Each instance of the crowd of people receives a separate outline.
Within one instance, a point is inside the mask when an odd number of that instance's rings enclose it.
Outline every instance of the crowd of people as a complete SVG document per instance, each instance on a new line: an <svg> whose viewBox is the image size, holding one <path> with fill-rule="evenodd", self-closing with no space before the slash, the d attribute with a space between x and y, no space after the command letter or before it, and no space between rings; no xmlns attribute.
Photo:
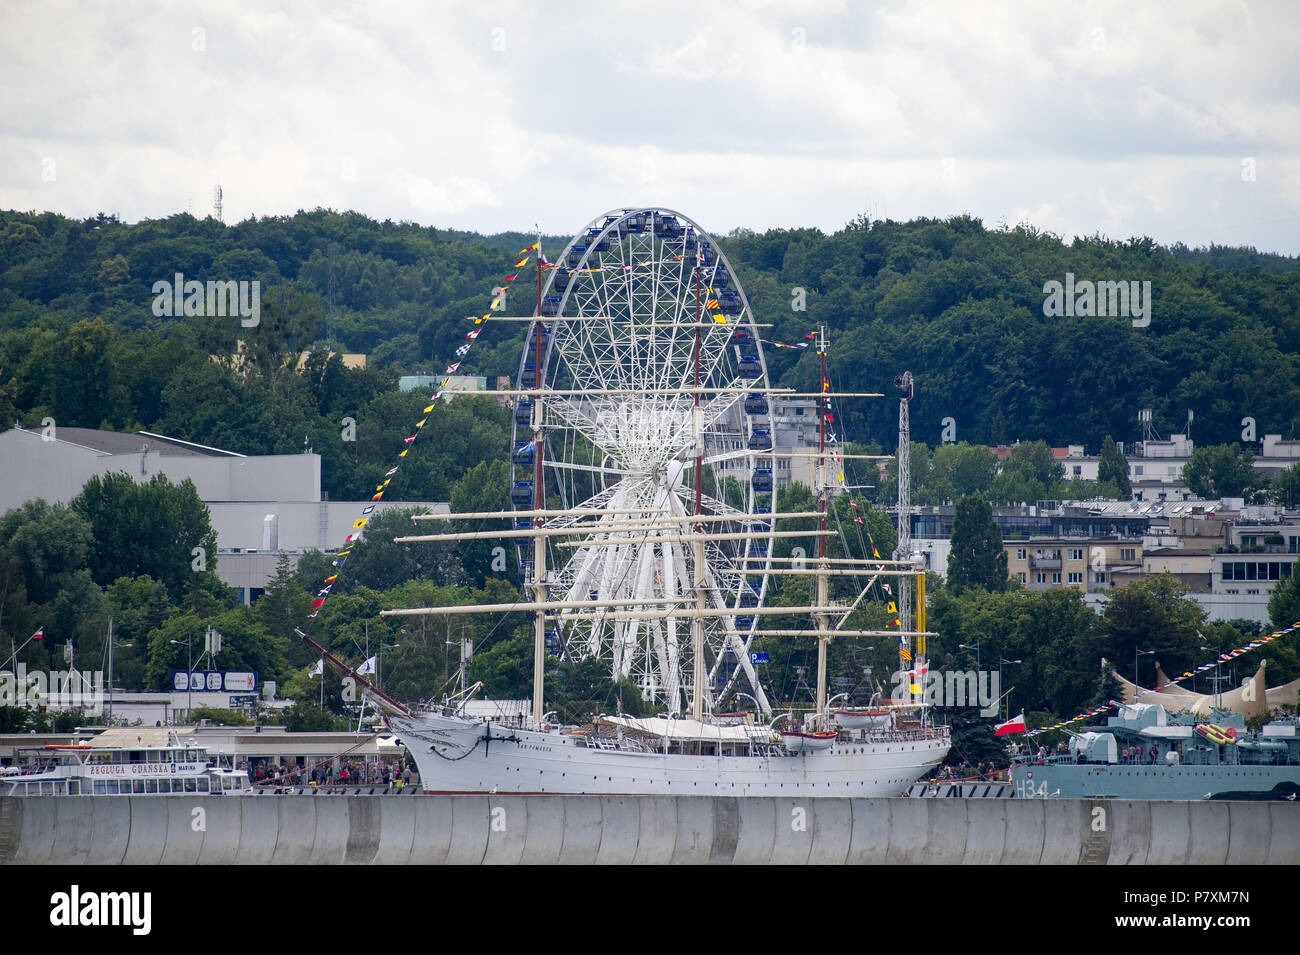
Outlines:
<svg viewBox="0 0 1300 955"><path fill-rule="evenodd" d="M418 775L409 763L400 759L381 759L374 761L360 760L340 761L337 766L332 760L309 766L287 765L272 761L257 762L251 768L246 761L241 768L247 771L253 786L272 785L320 788L359 786L387 786L401 788L418 785Z"/></svg>
<svg viewBox="0 0 1300 955"><path fill-rule="evenodd" d="M972 765L962 760L959 764L942 766L935 777L936 780L956 781L1007 781L1008 777L1005 769L999 769L992 761L980 761Z"/></svg>

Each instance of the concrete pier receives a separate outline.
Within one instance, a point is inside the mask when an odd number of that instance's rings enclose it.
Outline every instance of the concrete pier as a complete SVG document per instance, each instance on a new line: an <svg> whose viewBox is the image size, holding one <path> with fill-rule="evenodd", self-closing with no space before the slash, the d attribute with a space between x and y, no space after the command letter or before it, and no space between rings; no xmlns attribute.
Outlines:
<svg viewBox="0 0 1300 955"><path fill-rule="evenodd" d="M961 799L792 799L701 797L435 796L407 795L265 795L242 797L155 797L133 796L0 798L0 862L11 864L518 864L522 863L839 864L905 863L978 864L1294 864L1300 861L1300 804L1283 802Z"/></svg>

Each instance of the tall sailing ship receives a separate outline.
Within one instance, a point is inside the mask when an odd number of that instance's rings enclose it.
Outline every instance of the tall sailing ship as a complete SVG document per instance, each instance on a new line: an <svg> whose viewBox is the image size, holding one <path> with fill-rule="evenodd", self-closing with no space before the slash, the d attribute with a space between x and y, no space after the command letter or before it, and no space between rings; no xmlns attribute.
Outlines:
<svg viewBox="0 0 1300 955"><path fill-rule="evenodd" d="M744 292L718 245L693 222L668 209L620 209L594 220L572 240L556 263L539 263L535 305L529 316L492 315L492 321L527 323L515 392L510 512L421 516L425 520L510 519L508 530L405 537L409 542L513 538L524 596L520 604L391 609L390 615L528 612L534 633L532 712L513 721L470 718L459 700L415 711L372 691L417 764L425 791L443 793L665 794L763 796L882 796L898 794L942 760L951 746L947 727L931 725L921 703L834 712L827 699L827 645L838 637L900 638L900 632L845 628L855 606L830 600L831 578L893 579L903 593L921 573L908 560L828 558L827 504L842 484L843 455L828 432L833 397L826 380L824 331L817 334L822 389L809 395L770 386L759 330ZM601 716L585 726L557 726L544 707L546 654L607 660L614 681L631 681L661 717ZM815 709L799 720L773 706L751 659L750 644L759 637L816 637L818 657ZM779 451L774 437L796 416L781 413L797 404L816 415L816 450ZM777 502L785 474L802 476L814 489L817 510L782 513ZM769 606L769 587L799 574L815 582L806 606ZM903 616L901 639L917 638L919 667L925 639L923 601L918 601L917 629ZM714 713L718 704L744 698L753 706L747 720ZM767 629L762 622L777 614L811 621L802 629ZM776 519L795 517L815 523L817 530L777 530ZM780 538L799 538L808 548L777 557Z"/></svg>

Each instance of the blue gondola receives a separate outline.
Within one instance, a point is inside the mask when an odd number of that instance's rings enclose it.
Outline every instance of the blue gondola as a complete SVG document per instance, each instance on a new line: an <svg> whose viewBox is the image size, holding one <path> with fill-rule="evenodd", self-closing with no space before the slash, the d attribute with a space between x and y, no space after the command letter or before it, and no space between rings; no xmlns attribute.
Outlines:
<svg viewBox="0 0 1300 955"><path fill-rule="evenodd" d="M532 421L533 402L529 399L521 399L517 401L514 410L514 419L517 425L522 426L530 426Z"/></svg>
<svg viewBox="0 0 1300 955"><path fill-rule="evenodd" d="M567 267L559 266L553 270L554 274L552 287L553 291L561 291L566 288L573 274Z"/></svg>
<svg viewBox="0 0 1300 955"><path fill-rule="evenodd" d="M756 468L753 473L752 480L752 485L755 492L762 493L766 493L771 491L773 487L773 473L771 468Z"/></svg>
<svg viewBox="0 0 1300 955"><path fill-rule="evenodd" d="M683 227L676 216L655 214L653 224L654 232L659 235L665 237L675 237L683 233Z"/></svg>
<svg viewBox="0 0 1300 955"><path fill-rule="evenodd" d="M743 310L743 302L739 293L735 291L724 291L719 293L718 298L720 310L726 315L739 315Z"/></svg>
<svg viewBox="0 0 1300 955"><path fill-rule="evenodd" d="M535 442L531 441L517 441L512 455L512 459L516 467L531 468L533 464L534 454Z"/></svg>
<svg viewBox="0 0 1300 955"><path fill-rule="evenodd" d="M597 228L593 228L587 232L587 244L593 253L603 253L609 251L609 240L608 236L600 239L601 229Z"/></svg>
<svg viewBox="0 0 1300 955"><path fill-rule="evenodd" d="M552 629L545 630L545 639L547 652L554 656L560 656L562 653L562 646L558 630Z"/></svg>
<svg viewBox="0 0 1300 955"><path fill-rule="evenodd" d="M649 230L650 224L650 214L647 212L641 212L628 216L621 225L621 230L625 230L628 233L643 233Z"/></svg>
<svg viewBox="0 0 1300 955"><path fill-rule="evenodd" d="M715 290L721 290L730 282L730 278L729 274L724 266L719 265L717 269L709 275L709 286Z"/></svg>
<svg viewBox="0 0 1300 955"><path fill-rule="evenodd" d="M773 444L771 430L765 427L756 427L748 439L748 447L750 450L763 451L768 451L772 450Z"/></svg>
<svg viewBox="0 0 1300 955"><path fill-rule="evenodd" d="M526 582L532 580L535 563L532 558L522 558L519 562L519 570L521 579Z"/></svg>
<svg viewBox="0 0 1300 955"><path fill-rule="evenodd" d="M771 509L770 505L764 504L757 504L751 509L753 514L771 514Z"/></svg>
<svg viewBox="0 0 1300 955"><path fill-rule="evenodd" d="M738 363L738 372L740 377L746 379L757 379L760 374L760 368L757 357L758 356L742 354Z"/></svg>
<svg viewBox="0 0 1300 955"><path fill-rule="evenodd" d="M524 389L531 389L537 387L537 382L536 367L533 361L526 362L520 375L520 387Z"/></svg>
<svg viewBox="0 0 1300 955"><path fill-rule="evenodd" d="M743 328L736 328L733 332L730 339L729 344L735 346L747 345L752 343L753 339L749 332Z"/></svg>
<svg viewBox="0 0 1300 955"><path fill-rule="evenodd" d="M533 523L531 518L514 518L514 529L519 530L527 530L532 529Z"/></svg>
<svg viewBox="0 0 1300 955"><path fill-rule="evenodd" d="M569 269L577 269L581 265L583 257L587 250L586 245L575 245L570 250L566 262Z"/></svg>
<svg viewBox="0 0 1300 955"><path fill-rule="evenodd" d="M768 546L766 542L756 541L752 541L749 545L747 557L765 559L768 554Z"/></svg>
<svg viewBox="0 0 1300 955"><path fill-rule="evenodd" d="M751 415L766 415L768 412L768 405L765 396L758 394L751 394L746 397L744 404L744 413Z"/></svg>
<svg viewBox="0 0 1300 955"><path fill-rule="evenodd" d="M545 317L554 317L559 315L562 301L561 296L555 295L543 297L541 305L541 315Z"/></svg>
<svg viewBox="0 0 1300 955"><path fill-rule="evenodd" d="M533 482L530 480L518 480L513 482L510 497L513 506L517 508L526 508L530 507L533 501Z"/></svg>

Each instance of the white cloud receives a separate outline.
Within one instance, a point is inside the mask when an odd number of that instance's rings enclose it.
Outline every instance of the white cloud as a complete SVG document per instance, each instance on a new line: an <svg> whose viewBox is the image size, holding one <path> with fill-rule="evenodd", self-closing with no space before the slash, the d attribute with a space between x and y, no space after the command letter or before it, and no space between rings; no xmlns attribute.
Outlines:
<svg viewBox="0 0 1300 955"><path fill-rule="evenodd" d="M1300 162L1300 75L1291 66L1300 17L1295 6L1199 2L1157 8L1117 0L1045 9L1017 4L708 2L594 5L580 12L499 2L465 7L308 3L285 9L200 2L130 9L67 1L10 9L0 46L0 205L85 215L112 210L130 220L210 207L212 186L223 185L227 220L327 206L457 228L574 230L604 209L643 201L679 208L712 230L807 225L835 229L871 206L895 219L969 212L993 223L1028 217L1040 228L1065 233L1151 234L1161 241L1226 241L1294 251ZM1257 181L1243 184L1239 166L1246 155L1258 160ZM54 182L41 177L51 158L58 169Z"/></svg>

